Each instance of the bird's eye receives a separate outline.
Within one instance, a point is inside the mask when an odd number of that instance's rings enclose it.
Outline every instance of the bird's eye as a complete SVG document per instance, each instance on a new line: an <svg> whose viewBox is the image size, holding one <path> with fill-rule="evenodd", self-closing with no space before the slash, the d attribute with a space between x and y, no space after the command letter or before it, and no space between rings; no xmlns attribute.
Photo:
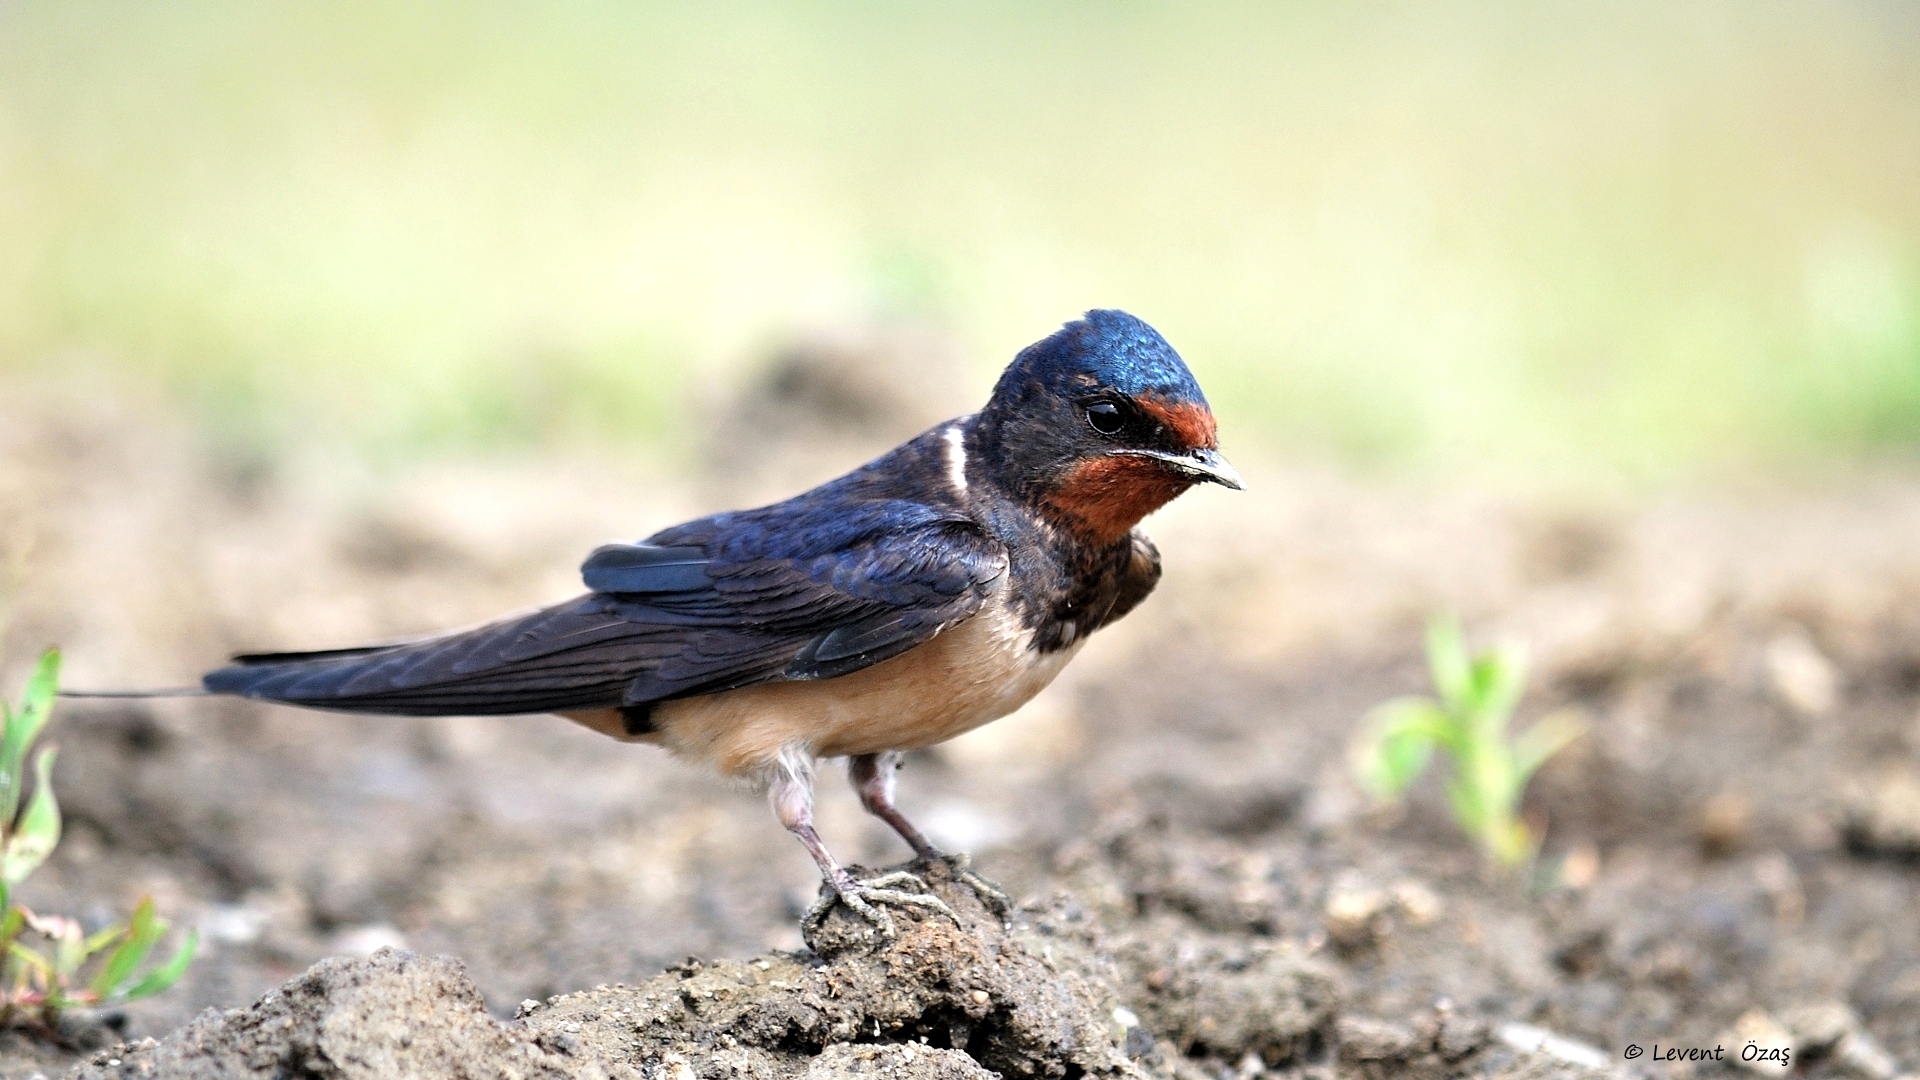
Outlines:
<svg viewBox="0 0 1920 1080"><path fill-rule="evenodd" d="M1097 433L1109 436L1119 433L1125 425L1125 419L1118 407L1110 402L1099 402L1087 407L1087 418L1090 425Z"/></svg>

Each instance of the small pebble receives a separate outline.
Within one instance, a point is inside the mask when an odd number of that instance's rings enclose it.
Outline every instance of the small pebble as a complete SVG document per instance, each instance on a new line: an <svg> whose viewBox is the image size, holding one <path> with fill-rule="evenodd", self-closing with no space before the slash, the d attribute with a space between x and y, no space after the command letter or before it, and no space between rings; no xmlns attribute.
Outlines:
<svg viewBox="0 0 1920 1080"><path fill-rule="evenodd" d="M1750 828L1753 807L1750 798L1737 792L1723 791L1710 798L1702 810L1698 826L1699 839L1703 850L1707 855L1715 857L1728 855L1743 846Z"/></svg>
<svg viewBox="0 0 1920 1080"><path fill-rule="evenodd" d="M1820 652L1804 629L1795 627L1776 636L1767 644L1765 658L1769 680L1774 693L1794 711L1805 717L1820 717L1831 713L1838 704L1841 687L1840 673L1833 663Z"/></svg>
<svg viewBox="0 0 1920 1080"><path fill-rule="evenodd" d="M1902 770L1880 776L1852 793L1847 801L1846 833L1849 844L1857 851L1873 854L1908 856L1920 853L1920 780L1908 771Z"/></svg>
<svg viewBox="0 0 1920 1080"><path fill-rule="evenodd" d="M1865 1029L1852 1009L1842 1002L1834 1001L1801 1007L1784 1013L1782 1019L1783 1026L1793 1034L1795 1057L1822 1057L1844 1074L1868 1080L1892 1080L1899 1072L1898 1063Z"/></svg>
<svg viewBox="0 0 1920 1080"><path fill-rule="evenodd" d="M1745 1012L1736 1020L1730 1033L1720 1040L1728 1046L1727 1056L1736 1066L1761 1075L1778 1076L1785 1074L1791 1065L1794 1054L1794 1040L1792 1034L1765 1010L1756 1008Z"/></svg>
<svg viewBox="0 0 1920 1080"><path fill-rule="evenodd" d="M1389 904L1387 896L1377 889L1336 887L1327 899L1324 910L1327 933L1336 944L1348 948L1356 948L1375 943L1386 930L1383 916Z"/></svg>
<svg viewBox="0 0 1920 1080"><path fill-rule="evenodd" d="M1833 1050L1858 1024L1849 1007L1837 1001L1799 1008L1784 1015L1783 1020L1794 1036L1797 1050L1806 1054L1823 1054Z"/></svg>
<svg viewBox="0 0 1920 1080"><path fill-rule="evenodd" d="M1611 1066L1611 1060L1606 1053L1588 1044L1559 1035L1545 1028L1514 1022L1500 1024L1494 1034L1507 1045L1524 1052L1541 1054L1588 1069L1603 1070Z"/></svg>
<svg viewBox="0 0 1920 1080"><path fill-rule="evenodd" d="M1601 858L1597 846L1588 840L1574 845L1562 859L1558 869L1558 879L1563 886L1573 889L1587 889L1598 879L1601 866Z"/></svg>
<svg viewBox="0 0 1920 1080"><path fill-rule="evenodd" d="M1443 911L1443 904L1439 896L1423 882L1410 879L1395 884L1390 890L1393 901L1412 926L1425 927L1437 921Z"/></svg>

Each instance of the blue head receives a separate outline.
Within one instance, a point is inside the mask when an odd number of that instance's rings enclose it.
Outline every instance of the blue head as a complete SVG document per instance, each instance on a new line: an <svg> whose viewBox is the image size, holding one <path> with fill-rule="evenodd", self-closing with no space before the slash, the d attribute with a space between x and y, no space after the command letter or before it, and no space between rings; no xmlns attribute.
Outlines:
<svg viewBox="0 0 1920 1080"><path fill-rule="evenodd" d="M1004 373L995 390L995 399L1033 387L1071 395L1093 387L1135 399L1151 398L1173 404L1193 406L1211 413L1204 395L1183 360L1155 329L1124 311L1096 309L1022 351Z"/></svg>
<svg viewBox="0 0 1920 1080"><path fill-rule="evenodd" d="M1216 423L1205 396L1181 357L1150 325L1120 310L1095 310L1022 351L1004 373L977 421L975 438L1005 487L1046 508L1092 538L1108 541L1124 535L1143 516L1199 481L1238 487L1239 477L1217 452Z"/></svg>

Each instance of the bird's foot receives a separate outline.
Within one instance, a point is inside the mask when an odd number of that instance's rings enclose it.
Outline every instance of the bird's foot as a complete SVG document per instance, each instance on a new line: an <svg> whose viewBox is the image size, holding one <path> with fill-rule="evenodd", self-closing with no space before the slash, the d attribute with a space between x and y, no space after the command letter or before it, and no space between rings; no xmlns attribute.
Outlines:
<svg viewBox="0 0 1920 1080"><path fill-rule="evenodd" d="M969 887L989 910L1003 920L1012 912L1014 905L1008 893L995 883L975 872L971 867L971 856L968 852L950 854L938 853L922 856L922 861L941 863L946 867L952 879Z"/></svg>
<svg viewBox="0 0 1920 1080"><path fill-rule="evenodd" d="M881 939L892 940L898 932L892 918L880 905L917 908L945 915L959 922L959 917L946 903L927 891L926 883L919 876L903 871L891 872L861 882L842 871L829 885L801 920L802 937L811 945L835 905L842 904L870 924ZM911 891L897 886L910 886Z"/></svg>

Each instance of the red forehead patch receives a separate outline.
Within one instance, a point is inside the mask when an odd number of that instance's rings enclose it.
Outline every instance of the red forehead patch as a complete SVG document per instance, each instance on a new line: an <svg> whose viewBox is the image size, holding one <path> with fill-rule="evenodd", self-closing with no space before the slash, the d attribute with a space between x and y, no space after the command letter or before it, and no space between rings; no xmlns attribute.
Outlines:
<svg viewBox="0 0 1920 1080"><path fill-rule="evenodd" d="M1155 396L1143 396L1137 400L1143 412L1163 425L1185 446L1191 449L1217 449L1217 422L1212 413L1203 405L1193 402L1178 402Z"/></svg>

